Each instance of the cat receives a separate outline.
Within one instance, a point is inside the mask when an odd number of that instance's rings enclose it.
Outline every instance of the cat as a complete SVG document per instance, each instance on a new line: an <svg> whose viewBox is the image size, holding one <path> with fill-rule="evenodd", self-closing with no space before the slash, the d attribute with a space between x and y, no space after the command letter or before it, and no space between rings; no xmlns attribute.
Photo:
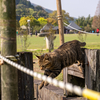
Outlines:
<svg viewBox="0 0 100 100"><path fill-rule="evenodd" d="M41 70L44 70L44 75L46 75L46 76L54 78L58 76L62 70L62 69L71 65L74 63L77 63L75 62L79 61L79 63L83 63L83 53L81 49L81 46L85 46L86 44L85 42L81 42L77 40L72 40L74 41L70 41L63 44L57 49L52 52L47 53L40 56L35 56L37 57L39 62L39 66ZM48 84L48 83L44 81L43 80L39 86L39 89L42 89L43 86L47 86Z"/></svg>

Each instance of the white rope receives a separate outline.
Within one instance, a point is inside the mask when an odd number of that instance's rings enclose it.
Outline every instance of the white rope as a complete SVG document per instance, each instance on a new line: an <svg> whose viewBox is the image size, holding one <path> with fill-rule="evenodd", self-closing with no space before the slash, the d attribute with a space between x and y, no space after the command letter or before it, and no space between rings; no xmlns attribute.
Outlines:
<svg viewBox="0 0 100 100"><path fill-rule="evenodd" d="M24 72L25 73L26 73L31 76L36 77L41 80L46 81L51 84L55 86L57 86L63 89L65 89L72 93L74 93L80 96L82 96L82 89L81 88L77 86L73 86L72 84L68 83L65 84L65 83L61 81L57 81L56 79L52 79L51 77L48 77L44 75L38 74L38 73L26 68L25 67L18 64L12 61L11 61L8 59L0 55L0 58L4 60L6 62L19 70Z"/></svg>
<svg viewBox="0 0 100 100"><path fill-rule="evenodd" d="M65 23L64 24L73 29L80 32L85 33L91 34L90 32L82 31L75 28ZM97 33L92 33L92 34L96 34Z"/></svg>

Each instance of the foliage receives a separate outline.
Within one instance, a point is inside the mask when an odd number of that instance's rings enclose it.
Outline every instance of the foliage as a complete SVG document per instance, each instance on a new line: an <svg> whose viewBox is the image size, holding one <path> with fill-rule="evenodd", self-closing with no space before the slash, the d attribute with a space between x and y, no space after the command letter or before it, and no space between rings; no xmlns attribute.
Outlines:
<svg viewBox="0 0 100 100"><path fill-rule="evenodd" d="M39 17L41 18L38 18L38 20L41 26L43 26L47 24L47 19L42 18L44 17Z"/></svg>
<svg viewBox="0 0 100 100"><path fill-rule="evenodd" d="M57 22L58 21L53 18L49 18L51 17L47 18L47 22L52 24L56 26L58 25Z"/></svg>
<svg viewBox="0 0 100 100"><path fill-rule="evenodd" d="M38 25L36 26L40 26L40 24L38 20L31 16L26 16L28 17L21 17L20 22L19 20L20 26L24 25L28 27L28 23L27 20L30 20L30 27Z"/></svg>
<svg viewBox="0 0 100 100"><path fill-rule="evenodd" d="M22 4L18 4L16 7L16 14L17 16L21 16L30 15L30 11L28 7Z"/></svg>
<svg viewBox="0 0 100 100"><path fill-rule="evenodd" d="M92 25L93 17L90 17L90 14L86 19L84 16L80 17L77 19L75 20L77 21L75 21L78 26L79 26L84 30L88 31L89 32L93 30L92 27Z"/></svg>
<svg viewBox="0 0 100 100"><path fill-rule="evenodd" d="M20 18L20 17L25 16L34 16L36 18L40 17L44 17L47 18L48 17L48 13L40 6L33 7L35 6L31 5L30 1L24 0L16 0L16 16L18 17L16 17L18 21Z"/></svg>
<svg viewBox="0 0 100 100"><path fill-rule="evenodd" d="M27 5L25 6L32 8L30 7L34 8L34 6L32 6L30 1L24 0L16 0L16 5L19 4L20 4Z"/></svg>
<svg viewBox="0 0 100 100"><path fill-rule="evenodd" d="M70 14L65 12L67 11L63 10L62 9L63 22L70 23L68 22L73 20L73 18L68 15ZM53 11L53 12L49 14L49 18L50 18L56 21L56 24L58 22L57 15L57 11Z"/></svg>
<svg viewBox="0 0 100 100"><path fill-rule="evenodd" d="M36 30L39 34L40 32L40 28L41 30L42 26L34 26L33 29L33 34L35 34Z"/></svg>
<svg viewBox="0 0 100 100"><path fill-rule="evenodd" d="M79 32L78 35L79 42L80 41L82 42L86 41L87 34L83 34Z"/></svg>
<svg viewBox="0 0 100 100"><path fill-rule="evenodd" d="M21 42L21 47L22 51L26 51L30 44L29 42L28 44L28 32L29 31L25 30L20 29L19 31L19 35Z"/></svg>
<svg viewBox="0 0 100 100"><path fill-rule="evenodd" d="M92 30L90 25L88 24L86 24L88 25L83 28L88 32L90 32Z"/></svg>
<svg viewBox="0 0 100 100"><path fill-rule="evenodd" d="M92 27L95 29L99 28L100 30L100 16L94 16L93 18Z"/></svg>
<svg viewBox="0 0 100 100"><path fill-rule="evenodd" d="M45 10L40 6L36 6L35 8L37 11L40 10Z"/></svg>

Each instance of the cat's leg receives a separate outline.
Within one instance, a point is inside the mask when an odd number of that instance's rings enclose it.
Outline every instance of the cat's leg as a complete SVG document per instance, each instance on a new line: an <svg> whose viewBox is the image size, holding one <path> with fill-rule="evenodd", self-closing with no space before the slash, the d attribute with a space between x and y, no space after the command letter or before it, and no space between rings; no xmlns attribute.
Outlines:
<svg viewBox="0 0 100 100"><path fill-rule="evenodd" d="M77 61L77 65L80 66L81 66L81 62L79 61Z"/></svg>
<svg viewBox="0 0 100 100"><path fill-rule="evenodd" d="M39 86L39 90L40 88L41 90L44 85L44 82L43 80Z"/></svg>
<svg viewBox="0 0 100 100"><path fill-rule="evenodd" d="M54 70L56 71L52 71L51 74L50 72L48 77L54 78L58 76L60 74L61 70ZM46 86L50 83L46 82L45 81L44 86Z"/></svg>
<svg viewBox="0 0 100 100"><path fill-rule="evenodd" d="M82 63L81 65L80 61L76 61L79 63L77 64L80 71L81 72L83 72Z"/></svg>
<svg viewBox="0 0 100 100"><path fill-rule="evenodd" d="M78 63L79 69L82 73L84 71L84 67L85 59L85 53L80 49L78 55L79 53Z"/></svg>
<svg viewBox="0 0 100 100"><path fill-rule="evenodd" d="M40 85L39 84L39 89L42 89L43 86L47 86L48 84L48 82L42 81ZM45 70L44 75L49 76L51 72L50 70Z"/></svg>
<svg viewBox="0 0 100 100"><path fill-rule="evenodd" d="M49 76L52 72L53 71L47 70L46 70L44 74L44 75ZM49 84L46 80L44 83L44 86L50 85Z"/></svg>

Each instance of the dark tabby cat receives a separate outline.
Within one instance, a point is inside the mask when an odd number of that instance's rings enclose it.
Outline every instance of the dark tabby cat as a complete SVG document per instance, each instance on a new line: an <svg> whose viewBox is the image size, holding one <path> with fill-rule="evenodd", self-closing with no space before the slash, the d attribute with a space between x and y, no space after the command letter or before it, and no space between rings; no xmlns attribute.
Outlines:
<svg viewBox="0 0 100 100"><path fill-rule="evenodd" d="M39 60L39 66L41 70L45 70L44 75L54 78L58 76L63 68L67 67L78 61L81 63L83 62L83 56L82 56L83 54L81 50L80 46L84 46L87 44L84 42L79 42L78 40L75 40L67 42L62 45L57 49L52 52L44 54L40 56L37 56L37 57ZM47 82L41 81L43 82L39 85L39 89L40 89L44 86L47 86L48 84Z"/></svg>

